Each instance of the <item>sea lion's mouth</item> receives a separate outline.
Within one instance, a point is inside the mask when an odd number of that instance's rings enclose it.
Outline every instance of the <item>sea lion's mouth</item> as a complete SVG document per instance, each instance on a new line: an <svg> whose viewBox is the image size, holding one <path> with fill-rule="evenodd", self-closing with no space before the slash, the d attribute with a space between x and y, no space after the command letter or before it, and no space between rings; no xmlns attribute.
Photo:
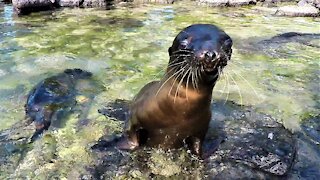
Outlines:
<svg viewBox="0 0 320 180"><path fill-rule="evenodd" d="M215 59L217 60L215 60L211 62L202 61L201 65L202 65L204 71L208 73L210 73L214 72L218 69L220 65L219 60Z"/></svg>

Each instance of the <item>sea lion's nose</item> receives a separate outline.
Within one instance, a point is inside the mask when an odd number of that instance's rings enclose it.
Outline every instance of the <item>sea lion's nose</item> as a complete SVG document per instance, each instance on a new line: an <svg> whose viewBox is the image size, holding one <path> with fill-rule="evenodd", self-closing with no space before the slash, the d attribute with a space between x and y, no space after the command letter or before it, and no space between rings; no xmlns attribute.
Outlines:
<svg viewBox="0 0 320 180"><path fill-rule="evenodd" d="M216 53L215 52L211 52L207 51L209 52L205 52L205 57L207 61L213 61L215 59L216 55Z"/></svg>

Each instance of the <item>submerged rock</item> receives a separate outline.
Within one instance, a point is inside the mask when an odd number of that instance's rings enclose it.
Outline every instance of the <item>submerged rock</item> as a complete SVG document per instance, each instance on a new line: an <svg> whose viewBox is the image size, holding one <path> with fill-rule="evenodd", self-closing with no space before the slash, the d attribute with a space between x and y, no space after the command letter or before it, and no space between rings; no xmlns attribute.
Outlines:
<svg viewBox="0 0 320 180"><path fill-rule="evenodd" d="M256 179L279 178L291 172L291 168L293 164L296 151L295 143L296 139L294 135L283 127L277 120L268 115L256 112L252 107L246 107L237 105L231 102L215 102L212 106L212 119L208 133L204 145L204 149L208 149L208 145L213 141L219 137L226 137L224 142L219 146L218 150L202 163L199 161L195 163L193 158L190 154L184 155L185 150L183 149L169 151L165 154L171 154L165 159L169 162L157 162L162 155L153 155L154 151L149 149L141 149L131 153L134 156L130 158L130 153L119 151L111 147L104 149L100 149L98 153L100 160L98 160L91 172L94 172L94 176L98 176L105 177L109 175L114 176L116 171L125 177L131 177L129 172L133 168L138 168L147 177L161 177L182 178L189 174L197 174L201 177L224 179L237 177L245 179L252 178ZM117 100L116 102L107 104L107 108L99 111L109 118L123 118L127 112L127 108L120 108L118 104L126 101ZM173 168L179 163L182 168L174 168L167 172L164 163ZM110 141L107 135L100 142ZM157 166L162 170L154 171L154 167ZM118 164L115 164L115 158L122 158L117 160ZM122 112L123 116L118 115ZM111 157L114 161L110 162ZM172 152L175 152L173 156Z"/></svg>
<svg viewBox="0 0 320 180"><path fill-rule="evenodd" d="M248 49L248 48L252 51L257 51L255 52L261 53L261 52L269 56L273 57L282 58L291 55L299 53L298 51L290 51L285 49L294 43L297 45L303 45L308 46L314 48L320 48L319 42L320 40L320 34L318 33L309 33L291 32L287 32L285 33L279 34L267 39L257 42L253 42L249 47L245 47L244 49Z"/></svg>

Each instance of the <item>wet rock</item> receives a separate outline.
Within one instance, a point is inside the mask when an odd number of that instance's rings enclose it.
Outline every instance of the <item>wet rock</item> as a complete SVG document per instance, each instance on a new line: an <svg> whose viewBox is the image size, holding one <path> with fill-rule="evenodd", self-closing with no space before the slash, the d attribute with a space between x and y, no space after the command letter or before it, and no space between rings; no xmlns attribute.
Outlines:
<svg viewBox="0 0 320 180"><path fill-rule="evenodd" d="M320 145L320 114L319 114L315 116L307 119L303 121L301 125L302 133L306 136L307 136L309 140L313 141L314 144L319 145Z"/></svg>
<svg viewBox="0 0 320 180"><path fill-rule="evenodd" d="M27 125L23 123L19 122L11 127L10 129L5 129L7 130L0 131L0 179L6 179L10 176L9 175L13 174L19 164L20 160L24 157L25 153L29 150L29 146L28 141L29 137L34 133L34 127L30 125Z"/></svg>
<svg viewBox="0 0 320 180"><path fill-rule="evenodd" d="M113 5L113 1L111 0L83 0L83 2L81 6L82 7L87 7L85 8L90 7L88 8L93 7L106 7L108 6L106 5L111 6Z"/></svg>
<svg viewBox="0 0 320 180"><path fill-rule="evenodd" d="M54 9L54 5L55 1L53 0L12 0L12 2L15 12L19 15L23 15L28 14L32 12L34 12L46 10Z"/></svg>
<svg viewBox="0 0 320 180"><path fill-rule="evenodd" d="M210 159L209 164L213 162L213 166L219 169L225 169L221 172L217 173L213 173L209 176L219 176L224 177L224 172L226 176L235 173L243 172L239 174L247 178L261 176L261 173L255 171L254 169L267 173L268 174L262 173L262 175L266 177L273 176L281 176L287 174L290 170L292 166L296 149L295 148L295 137L273 118L267 115L255 112L251 107L240 107L233 103L229 103L224 106L218 102L213 105L213 112L212 131L220 132L220 134L224 134L227 138L224 143L222 143L218 150ZM240 169L233 168L240 164L248 172L253 172L253 174L249 173L248 175ZM221 164L215 164L218 162L224 162ZM220 117L217 119L214 117Z"/></svg>
<svg viewBox="0 0 320 180"><path fill-rule="evenodd" d="M320 9L320 0L301 0L298 2L298 6L304 6L308 4L317 8Z"/></svg>
<svg viewBox="0 0 320 180"><path fill-rule="evenodd" d="M7 4L13 3L12 2L12 0L3 0L1 1Z"/></svg>
<svg viewBox="0 0 320 180"><path fill-rule="evenodd" d="M160 155L150 153L150 150L142 149L129 153L124 153L128 156L133 155L128 162L123 161L116 165L112 162L107 163L107 155L110 159L110 153L113 154L111 158L115 158L115 154L123 152L115 150L115 148L110 146L104 149L99 149L100 158L104 159L104 162L99 164L92 170L101 177L102 176L112 175L112 171L116 170L120 174L127 178L132 176L129 173L132 168L138 168L141 173L149 177L158 178L162 177L179 178L186 177L184 173L197 174L201 177L214 178L221 179L238 177L244 179L252 178L255 179L278 179L292 171L291 170L296 152L296 148L295 144L296 140L295 136L287 130L275 119L268 115L256 112L252 107L246 107L237 105L231 102L224 103L222 102L215 102L212 107L212 119L208 133L204 144L204 148L213 141L219 137L226 137L223 143L219 146L218 150L202 163L194 161L190 154L184 155L185 149L173 150L166 152L166 158ZM105 115L115 119L121 114L128 113L126 108L119 108L121 102L126 102L118 100L113 103L108 104ZM99 142L103 147L103 142L111 142L106 136L104 141ZM169 161L169 162L162 162L163 158ZM118 113L112 114L113 110ZM110 164L115 167L110 168ZM171 167L168 171L166 167ZM175 153L168 156L171 152ZM170 159L175 162L170 162Z"/></svg>
<svg viewBox="0 0 320 180"><path fill-rule="evenodd" d="M257 1L255 0L198 0L198 4L203 5L210 6L210 7L227 6L243 6L247 5L256 4Z"/></svg>
<svg viewBox="0 0 320 180"><path fill-rule="evenodd" d="M289 5L291 6L287 6L279 7L276 12L275 15L281 16L285 16L306 17L318 17L320 12L316 7L309 5L300 6L294 5Z"/></svg>
<svg viewBox="0 0 320 180"><path fill-rule="evenodd" d="M80 7L83 3L85 1L81 0L56 0L56 3L61 7Z"/></svg>
<svg viewBox="0 0 320 180"><path fill-rule="evenodd" d="M301 130L298 134L297 149L297 153L295 161L293 168L293 173L289 175L288 179L317 179L320 175L320 147L319 149L320 141L320 114L309 117L301 121Z"/></svg>
<svg viewBox="0 0 320 180"><path fill-rule="evenodd" d="M99 113L104 115L105 116L109 118L113 118L121 121L125 121L128 119L129 105L130 101L119 99L118 99L113 102L108 103L105 107L98 110Z"/></svg>
<svg viewBox="0 0 320 180"><path fill-rule="evenodd" d="M142 3L150 3L165 4L172 4L177 0L133 0L134 3L139 3L137 4Z"/></svg>

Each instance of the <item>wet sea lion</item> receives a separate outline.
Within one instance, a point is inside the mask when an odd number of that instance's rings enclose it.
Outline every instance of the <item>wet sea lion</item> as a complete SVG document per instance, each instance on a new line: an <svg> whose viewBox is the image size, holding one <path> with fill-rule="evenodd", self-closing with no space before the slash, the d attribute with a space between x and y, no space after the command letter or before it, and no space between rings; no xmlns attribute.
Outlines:
<svg viewBox="0 0 320 180"><path fill-rule="evenodd" d="M29 94L27 100L27 102L25 106L26 118L29 122L34 122L36 127L36 131L32 137L30 141L34 141L43 131L48 129L50 125L55 118L58 118L59 114L75 105L76 99L75 101L76 92L75 88L77 80L91 77L92 73L79 69L66 69L64 72L46 79L37 84Z"/></svg>
<svg viewBox="0 0 320 180"><path fill-rule="evenodd" d="M116 146L120 149L132 150L142 145L146 145L150 147L158 147L166 149L171 148L178 148L187 146L194 155L202 156L202 145L209 126L209 122L211 118L211 107L210 109L213 88L222 70L227 64L231 57L232 51L232 40L224 31L213 25L207 24L196 24L188 27L181 31L174 40L172 45L168 50L170 58L165 74L161 80L151 82L144 86L136 96L131 104L129 114L129 120L126 126L124 134L120 138L116 140Z"/></svg>

